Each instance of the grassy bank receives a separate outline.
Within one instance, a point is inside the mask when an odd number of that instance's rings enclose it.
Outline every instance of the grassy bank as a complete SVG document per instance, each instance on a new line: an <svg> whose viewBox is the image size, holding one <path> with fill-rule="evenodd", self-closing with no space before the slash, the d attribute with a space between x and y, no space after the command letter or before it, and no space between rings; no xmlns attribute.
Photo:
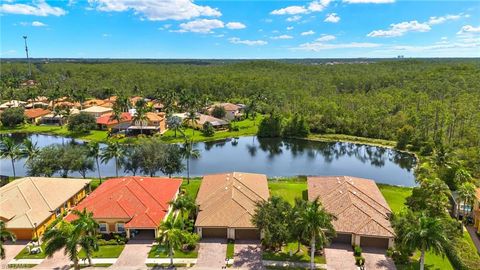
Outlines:
<svg viewBox="0 0 480 270"><path fill-rule="evenodd" d="M8 128L0 127L0 134L17 133L24 133L45 134L61 136L65 137L69 137L82 140L92 141L103 142L107 141L108 137L108 131L93 130L88 134L82 134L74 133L69 131L66 126L61 126L39 125L41 126L26 124L24 125L13 128Z"/></svg>
<svg viewBox="0 0 480 270"><path fill-rule="evenodd" d="M394 141L379 139L368 138L341 134L310 134L306 139L314 141L335 142L347 142L363 144L386 147L396 147L396 142Z"/></svg>

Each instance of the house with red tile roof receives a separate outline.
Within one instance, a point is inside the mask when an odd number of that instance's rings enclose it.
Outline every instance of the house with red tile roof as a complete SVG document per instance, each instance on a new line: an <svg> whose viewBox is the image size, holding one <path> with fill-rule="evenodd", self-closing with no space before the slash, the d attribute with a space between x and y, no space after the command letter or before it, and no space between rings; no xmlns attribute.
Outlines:
<svg viewBox="0 0 480 270"><path fill-rule="evenodd" d="M28 109L24 111L24 114L28 122L34 124L40 122L41 118L46 115L50 113L51 113L51 111L47 109L39 108L35 108L31 109Z"/></svg>
<svg viewBox="0 0 480 270"><path fill-rule="evenodd" d="M128 112L122 112L120 122L112 118L113 113L110 113L100 116L96 121L97 124L99 129L104 130L111 128L113 128L119 124L126 123L130 123L132 120L132 115Z"/></svg>
<svg viewBox="0 0 480 270"><path fill-rule="evenodd" d="M81 211L85 208L92 213L94 218L100 225L99 231L106 234L111 233L126 233L127 237L139 237L152 239L158 237L158 229L162 221L168 217L171 211L169 202L175 200L178 195L182 179L144 177L136 176L134 177L129 177L109 179L101 185L78 205L74 208ZM75 219L75 215L71 214L65 219L70 220Z"/></svg>

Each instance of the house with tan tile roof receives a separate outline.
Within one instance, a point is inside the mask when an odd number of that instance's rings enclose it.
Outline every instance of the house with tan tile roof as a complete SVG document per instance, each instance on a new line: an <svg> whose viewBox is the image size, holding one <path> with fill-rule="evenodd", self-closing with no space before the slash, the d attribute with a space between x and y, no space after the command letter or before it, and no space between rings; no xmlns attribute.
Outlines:
<svg viewBox="0 0 480 270"><path fill-rule="evenodd" d="M35 237L40 237L48 226L58 216L78 203L84 198L89 187L90 180L83 179L50 178L40 177L27 177L13 181L6 185L0 188L0 219L6 223L7 230L15 233L18 239L29 240Z"/></svg>
<svg viewBox="0 0 480 270"><path fill-rule="evenodd" d="M394 242L394 232L389 219L391 215L391 211L386 201L374 181L367 179L345 176L325 176L321 177L307 177L308 191L308 199L312 201L318 198L327 211L338 217L333 223L338 236L332 241L365 247L388 248L393 246Z"/></svg>
<svg viewBox="0 0 480 270"><path fill-rule="evenodd" d="M254 213L257 202L268 200L269 193L266 175L249 173L236 172L228 173L208 175L204 176L196 199L199 210L195 225L197 233L203 238L211 238L246 239L260 239L260 231L253 225L251 220Z"/></svg>
<svg viewBox="0 0 480 270"><path fill-rule="evenodd" d="M95 106L92 106L82 110L80 111L82 112L90 114L96 118L102 117L101 116L112 112L114 110L111 108L104 107L93 105Z"/></svg>

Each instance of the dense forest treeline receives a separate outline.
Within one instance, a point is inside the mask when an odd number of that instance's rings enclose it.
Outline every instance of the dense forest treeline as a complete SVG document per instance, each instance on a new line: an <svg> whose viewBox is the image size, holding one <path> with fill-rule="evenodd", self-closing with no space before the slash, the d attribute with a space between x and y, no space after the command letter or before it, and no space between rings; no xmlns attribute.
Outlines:
<svg viewBox="0 0 480 270"><path fill-rule="evenodd" d="M28 68L26 63L3 63L1 70L1 99L27 98L39 95L58 97L83 93L88 97L105 98L113 94L140 95L151 98L172 98L178 100L188 96L204 100L241 102L247 104L255 100L261 112L268 113L275 112L287 117L298 114L304 117L311 131L317 133L335 133L393 140L401 139L417 150L424 147L427 154L432 145L442 145L451 155L455 155L476 177L480 176L480 62L475 59L469 60L445 61L411 60L370 63L326 64L318 65L296 64L273 61L251 61L209 65L168 64L124 62L106 63L42 63L36 62L32 64L32 77L40 83L37 88L23 88L19 85L27 78Z"/></svg>

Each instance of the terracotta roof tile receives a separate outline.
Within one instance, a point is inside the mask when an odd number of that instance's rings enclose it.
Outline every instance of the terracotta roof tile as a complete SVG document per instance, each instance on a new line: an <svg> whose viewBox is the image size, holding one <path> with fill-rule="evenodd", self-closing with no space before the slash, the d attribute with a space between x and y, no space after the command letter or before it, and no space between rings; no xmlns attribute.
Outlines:
<svg viewBox="0 0 480 270"><path fill-rule="evenodd" d="M30 119L35 118L37 118L48 114L52 112L51 111L46 109L40 108L35 108L33 109L29 109L24 111L25 116Z"/></svg>
<svg viewBox="0 0 480 270"><path fill-rule="evenodd" d="M118 122L117 120L113 120L112 117L113 114L112 113L108 113L108 114L103 115L96 120L97 124L106 125L110 125L117 124ZM126 112L123 112L121 115L121 121L122 123L126 122L130 122L132 121L132 117L130 113Z"/></svg>

